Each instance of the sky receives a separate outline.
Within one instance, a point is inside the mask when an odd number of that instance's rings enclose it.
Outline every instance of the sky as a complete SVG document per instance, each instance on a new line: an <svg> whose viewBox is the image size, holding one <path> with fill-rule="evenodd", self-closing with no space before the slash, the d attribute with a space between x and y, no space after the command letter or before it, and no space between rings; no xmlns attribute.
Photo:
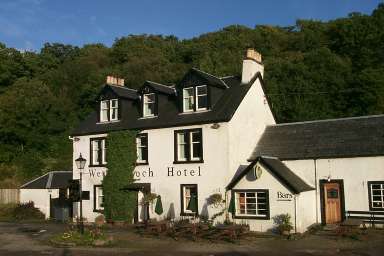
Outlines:
<svg viewBox="0 0 384 256"><path fill-rule="evenodd" d="M181 39L186 39L198 36L204 33L216 31L229 25L236 24L244 25L252 28L261 24L285 26L294 25L297 19L311 19L325 21L347 16L350 12L360 12L366 14L370 14L382 0L236 0L0 0L0 42L17 49L39 51L45 42L55 42L80 46L91 43L102 43L108 46L112 45L116 38L132 34L153 34L174 35Z"/></svg>

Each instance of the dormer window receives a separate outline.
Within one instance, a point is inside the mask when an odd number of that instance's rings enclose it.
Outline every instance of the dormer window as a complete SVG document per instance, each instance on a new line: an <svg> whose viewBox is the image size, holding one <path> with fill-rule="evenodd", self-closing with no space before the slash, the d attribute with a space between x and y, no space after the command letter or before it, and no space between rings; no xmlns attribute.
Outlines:
<svg viewBox="0 0 384 256"><path fill-rule="evenodd" d="M184 88L183 91L183 112L190 112L197 111L206 110L208 106L208 97L207 88L206 84L201 86L192 87Z"/></svg>
<svg viewBox="0 0 384 256"><path fill-rule="evenodd" d="M118 119L119 106L118 99L113 99L109 100L102 100L100 103L100 122L117 121Z"/></svg>
<svg viewBox="0 0 384 256"><path fill-rule="evenodd" d="M155 111L156 97L155 93L150 93L148 94L144 94L143 97L143 117L151 117L155 116Z"/></svg>

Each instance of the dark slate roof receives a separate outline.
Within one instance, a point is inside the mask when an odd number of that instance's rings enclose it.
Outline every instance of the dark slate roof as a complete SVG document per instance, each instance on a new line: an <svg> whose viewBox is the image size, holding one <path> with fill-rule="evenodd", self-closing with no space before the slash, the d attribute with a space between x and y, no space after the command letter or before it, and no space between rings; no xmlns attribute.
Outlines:
<svg viewBox="0 0 384 256"><path fill-rule="evenodd" d="M158 83L150 81L146 81L145 84L147 84L157 91L160 92L170 95L175 95L176 91L174 87L172 87Z"/></svg>
<svg viewBox="0 0 384 256"><path fill-rule="evenodd" d="M104 123L102 124L98 123L98 116L96 111L92 113L82 122L78 126L72 133L73 136L79 135L98 134L112 131L128 129L150 129L170 127L221 122L228 122L232 117L253 83L258 79L262 82L262 78L260 73L257 73L250 83L246 84L241 84L241 78L237 76L222 78L221 80L229 87L223 90L222 94L216 103L212 107L210 110L206 111L190 113L180 113L176 105L176 101L171 104L166 105L165 108L160 111L158 117L150 118L143 118L130 116L130 117L123 116L119 122Z"/></svg>
<svg viewBox="0 0 384 256"><path fill-rule="evenodd" d="M236 175L233 178L229 184L228 183L227 190L232 189L258 162L262 165L267 169L282 183L292 192L296 194L307 191L314 190L314 188L309 185L298 176L283 163L279 159L270 157L258 157L257 159Z"/></svg>
<svg viewBox="0 0 384 256"><path fill-rule="evenodd" d="M50 189L67 188L70 180L72 180L72 171L52 171L41 176L21 186L21 189Z"/></svg>
<svg viewBox="0 0 384 256"><path fill-rule="evenodd" d="M259 156L267 155L277 157L282 160L297 159L310 159L331 158L350 157L373 156L384 155L384 115L369 116L349 118L306 122L282 124L268 126L264 132L249 160L254 160Z"/></svg>
<svg viewBox="0 0 384 256"><path fill-rule="evenodd" d="M136 90L127 87L115 85L106 85L106 87L108 87L112 89L118 96L122 98L133 99L133 100L138 99L139 96L138 95Z"/></svg>
<svg viewBox="0 0 384 256"><path fill-rule="evenodd" d="M198 74L208 80L212 85L216 85L222 88L228 88L228 86L225 81L224 79L220 78L205 72L200 70L196 68L192 68L192 71L196 72Z"/></svg>

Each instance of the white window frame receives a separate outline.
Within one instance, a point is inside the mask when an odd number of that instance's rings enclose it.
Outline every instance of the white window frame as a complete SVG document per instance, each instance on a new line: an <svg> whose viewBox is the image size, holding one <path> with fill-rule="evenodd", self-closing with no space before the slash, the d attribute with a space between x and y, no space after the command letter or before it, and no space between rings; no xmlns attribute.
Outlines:
<svg viewBox="0 0 384 256"><path fill-rule="evenodd" d="M192 87L186 87L188 88L183 88L183 112L194 112L195 97L194 88ZM186 106L186 101L187 99L192 100L192 107L191 109L187 109ZM187 90L191 90L192 91L192 95L186 96L186 92Z"/></svg>
<svg viewBox="0 0 384 256"><path fill-rule="evenodd" d="M91 161L91 165L94 166L98 166L107 164L106 155L106 139L104 138L92 138L90 143L92 154ZM100 157L99 152L101 149L101 157ZM101 148L98 147L102 146L101 147Z"/></svg>
<svg viewBox="0 0 384 256"><path fill-rule="evenodd" d="M206 101L208 102L208 89L206 85L202 85L200 86L196 86L195 90L196 100L195 98L196 106L196 111L198 111L207 110L207 106L200 108L199 105L199 97L206 97ZM199 96L198 92L198 88L201 88L204 87L206 88L206 93L204 94L200 94Z"/></svg>
<svg viewBox="0 0 384 256"><path fill-rule="evenodd" d="M196 198L198 202L198 189L197 184L183 184L181 185L182 187L183 201L182 210L183 208L183 213L190 214L195 214L197 213L192 211L188 209L187 209L189 202L187 204L187 200L189 197L189 201L191 197L191 193L189 191L189 196L187 197L186 193L186 189L190 189L192 188L196 189Z"/></svg>
<svg viewBox="0 0 384 256"><path fill-rule="evenodd" d="M194 157L194 147L193 149L194 144L199 144L201 148L202 139L199 141L193 141L193 134L195 133L200 134L200 139L202 135L202 134L200 130L189 131L190 145L190 159L193 161L197 161L202 159L202 156L198 157ZM201 151L200 153L202 153Z"/></svg>
<svg viewBox="0 0 384 256"><path fill-rule="evenodd" d="M148 144L148 135L146 134L140 134L136 137L136 141L137 159L136 163L148 163L148 145L143 145L142 142L142 138L146 137L147 141ZM147 159L143 159L143 151L141 150L147 150ZM140 158L141 155L141 160Z"/></svg>
<svg viewBox="0 0 384 256"><path fill-rule="evenodd" d="M94 209L97 211L102 211L104 210L104 206L100 205L104 203L104 198L103 187L100 185L96 185L95 188L95 194L94 192L95 201L94 199L95 204Z"/></svg>
<svg viewBox="0 0 384 256"><path fill-rule="evenodd" d="M109 101L107 100L103 100L101 101L100 102L100 122L108 122L109 120ZM103 112L106 112L104 116Z"/></svg>
<svg viewBox="0 0 384 256"><path fill-rule="evenodd" d="M112 121L116 121L118 120L119 110L119 104L118 99L112 99L108 102L110 103L109 112L109 120ZM113 118L113 114L115 110L115 118Z"/></svg>
<svg viewBox="0 0 384 256"><path fill-rule="evenodd" d="M155 116L156 98L156 97L155 93L146 93L148 94L143 94L143 117L151 117ZM154 107L153 113L146 113L146 109L150 111L149 104L153 104L153 109ZM153 101L147 101L149 100L147 96L154 96ZM147 109L146 106L146 105L148 105Z"/></svg>
<svg viewBox="0 0 384 256"><path fill-rule="evenodd" d="M100 111L99 118L101 123L114 121L118 121L119 119L119 103L118 99L111 99L109 100L101 100L100 103ZM113 117L113 113L115 113L115 117ZM106 113L104 116L103 112L107 112Z"/></svg>
<svg viewBox="0 0 384 256"><path fill-rule="evenodd" d="M375 183L371 183L369 188L370 190L370 207L374 210L380 210L384 211L384 182L377 182ZM373 192L376 191L380 191L379 195L374 195L376 196L380 196L381 200L374 200L373 197L374 197ZM374 203L379 203L383 206L380 207L374 206ZM373 188L373 186L379 186L379 188Z"/></svg>
<svg viewBox="0 0 384 256"><path fill-rule="evenodd" d="M239 191L235 191L235 200L236 216L252 217L261 218L267 218L269 214L269 204L268 193L264 190L241 190ZM242 194L243 192L245 196L244 199L244 213L240 213L240 194ZM255 211L255 214L251 214L247 213L248 207L247 205L255 205L253 206L256 207L251 209ZM265 208L259 208L259 204L258 199L265 199ZM266 211L266 214L259 214L260 209ZM255 199L254 203L249 202L248 204L247 199ZM247 195L252 193L256 195L253 197ZM264 193L265 197L261 197L260 193Z"/></svg>

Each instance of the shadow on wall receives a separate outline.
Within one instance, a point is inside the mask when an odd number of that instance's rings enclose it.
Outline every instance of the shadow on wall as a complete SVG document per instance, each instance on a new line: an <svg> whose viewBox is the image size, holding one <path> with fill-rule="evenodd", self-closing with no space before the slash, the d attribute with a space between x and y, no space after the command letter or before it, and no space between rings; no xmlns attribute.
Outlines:
<svg viewBox="0 0 384 256"><path fill-rule="evenodd" d="M175 212L174 203L171 203L167 213L167 219L174 219L175 217Z"/></svg>

